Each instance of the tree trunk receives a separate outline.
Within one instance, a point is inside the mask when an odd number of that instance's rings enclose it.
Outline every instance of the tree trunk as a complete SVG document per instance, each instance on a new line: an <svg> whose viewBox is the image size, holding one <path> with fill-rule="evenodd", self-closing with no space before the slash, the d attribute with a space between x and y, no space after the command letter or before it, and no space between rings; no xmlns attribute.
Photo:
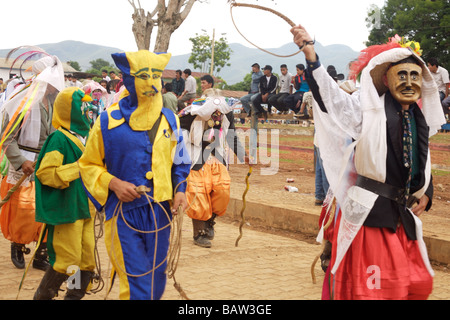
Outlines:
<svg viewBox="0 0 450 320"><path fill-rule="evenodd" d="M171 36L175 30L177 30L187 17L195 2L200 0L170 0L167 6L163 8L159 7L158 20L157 24L158 26L158 31L155 45L154 52L167 52L168 50ZM184 5L183 12L181 10Z"/></svg>
<svg viewBox="0 0 450 320"><path fill-rule="evenodd" d="M132 29L138 49L141 50L149 50L152 31L154 26L158 26L158 32L154 50L156 52L167 52L169 45L172 33L181 25L188 15L193 5L197 1L202 2L202 0L169 0L169 1L166 7L165 0L158 0L158 4L152 13L146 12L140 7L140 1L138 0L139 8L135 5L134 0L128 0L134 9L134 12L132 16L133 21L133 25ZM153 17L157 15L159 16L155 19Z"/></svg>
<svg viewBox="0 0 450 320"><path fill-rule="evenodd" d="M154 24L153 21L149 15L145 15L144 9L137 9L132 16L134 22L133 23L132 29L138 49L139 50L148 50L150 46L150 42L151 36L153 29Z"/></svg>

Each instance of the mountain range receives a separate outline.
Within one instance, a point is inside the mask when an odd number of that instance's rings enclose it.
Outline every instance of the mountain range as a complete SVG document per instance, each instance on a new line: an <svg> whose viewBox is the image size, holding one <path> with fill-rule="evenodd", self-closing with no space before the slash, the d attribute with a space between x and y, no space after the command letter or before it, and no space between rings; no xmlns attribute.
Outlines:
<svg viewBox="0 0 450 320"><path fill-rule="evenodd" d="M300 63L305 64L304 56L300 54L287 58L282 58L271 55L256 48L250 48L237 43L233 43L228 45L232 51L231 57L229 62L231 66L222 68L221 72L217 75L226 81L229 85L237 83L243 80L246 74L251 73L251 65L256 62L262 66L271 65L275 73L280 73L279 68L281 64L286 64L290 73L295 74L296 70L295 66ZM36 45L50 54L58 56L61 61L77 61L84 72L91 67L90 62L99 58L103 59L114 64L110 54L123 51L118 48L109 47L77 41L69 40L57 43ZM358 53L346 45L338 44L324 46L316 41L315 47L320 59L325 66L334 65L339 73L348 74L348 63L357 58ZM193 71L197 71L193 67L188 61L190 54L185 54L181 55L173 56L166 68L171 70L189 68ZM278 48L270 48L265 50L281 55L288 55L299 51L295 44L290 43ZM2 49L0 52L0 57L5 57L11 49Z"/></svg>

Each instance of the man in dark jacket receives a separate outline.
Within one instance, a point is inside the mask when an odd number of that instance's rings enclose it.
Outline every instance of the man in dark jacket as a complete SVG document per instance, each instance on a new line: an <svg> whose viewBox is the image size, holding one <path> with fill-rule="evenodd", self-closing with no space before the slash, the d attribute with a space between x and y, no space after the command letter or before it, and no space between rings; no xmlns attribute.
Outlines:
<svg viewBox="0 0 450 320"><path fill-rule="evenodd" d="M272 74L272 68L270 65L266 65L263 70L264 76L261 77L259 86L260 92L256 97L253 102L253 111L254 115L262 113L266 121L267 119L267 114L271 112L271 106L268 102L269 98L275 95L278 84L278 77ZM267 104L268 108L267 113L260 104Z"/></svg>

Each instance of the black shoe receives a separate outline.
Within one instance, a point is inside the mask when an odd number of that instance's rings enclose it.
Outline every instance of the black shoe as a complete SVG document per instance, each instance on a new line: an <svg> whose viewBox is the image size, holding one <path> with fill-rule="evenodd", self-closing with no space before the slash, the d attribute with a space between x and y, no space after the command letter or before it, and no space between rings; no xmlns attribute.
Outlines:
<svg viewBox="0 0 450 320"><path fill-rule="evenodd" d="M47 271L49 269L50 265L47 252L47 248L46 243L41 243L41 244L37 250L32 264L33 268L38 269L43 271Z"/></svg>
<svg viewBox="0 0 450 320"><path fill-rule="evenodd" d="M68 279L67 275L56 271L52 268L49 268L44 275L38 288L34 295L33 300L51 300L57 296L59 290L62 283Z"/></svg>
<svg viewBox="0 0 450 320"><path fill-rule="evenodd" d="M315 201L315 205L318 206L322 206L323 204L323 200L316 199Z"/></svg>
<svg viewBox="0 0 450 320"><path fill-rule="evenodd" d="M262 113L265 123L268 119L268 113L265 111L263 111L263 115Z"/></svg>
<svg viewBox="0 0 450 320"><path fill-rule="evenodd" d="M94 272L88 271L79 270L78 273L80 277L80 281L79 286L78 288L68 289L66 294L64 298L64 300L81 300L85 295L87 291L87 289L92 280L94 276Z"/></svg>
<svg viewBox="0 0 450 320"><path fill-rule="evenodd" d="M25 263L24 254L28 254L30 253L30 249L25 247L25 245L12 242L11 245L11 260L16 268L20 269L24 269L25 267Z"/></svg>
<svg viewBox="0 0 450 320"><path fill-rule="evenodd" d="M194 244L202 247L209 248L211 247L211 243L206 236L207 225L206 221L194 219L192 219L193 227L193 234Z"/></svg>
<svg viewBox="0 0 450 320"><path fill-rule="evenodd" d="M214 221L217 215L214 213L213 213L211 218L206 221L206 226L205 235L207 239L212 240L214 239L215 232L214 229L214 225L217 223Z"/></svg>
<svg viewBox="0 0 450 320"><path fill-rule="evenodd" d="M210 241L204 233L201 233L194 237L194 244L198 246L206 248L210 248L212 245Z"/></svg>

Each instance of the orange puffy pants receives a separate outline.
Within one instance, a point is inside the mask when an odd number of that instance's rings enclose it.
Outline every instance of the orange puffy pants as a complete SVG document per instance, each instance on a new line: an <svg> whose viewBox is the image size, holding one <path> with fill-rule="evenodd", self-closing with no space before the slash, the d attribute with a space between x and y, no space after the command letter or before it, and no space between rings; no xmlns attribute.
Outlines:
<svg viewBox="0 0 450 320"><path fill-rule="evenodd" d="M21 244L28 244L33 241L38 241L42 225L42 224L35 221L35 183L31 181L28 187L19 187L11 196L8 202L7 202L1 207L0 222L2 232L5 238L10 241ZM4 199L9 191L15 185L7 183L5 176L1 181L0 192L1 199Z"/></svg>
<svg viewBox="0 0 450 320"><path fill-rule="evenodd" d="M230 176L225 166L214 159L209 161L198 171L192 170L191 171L188 177L188 183L186 195L190 206L186 214L193 219L205 221L211 218L214 212L217 216L221 216L225 214L230 198Z"/></svg>

